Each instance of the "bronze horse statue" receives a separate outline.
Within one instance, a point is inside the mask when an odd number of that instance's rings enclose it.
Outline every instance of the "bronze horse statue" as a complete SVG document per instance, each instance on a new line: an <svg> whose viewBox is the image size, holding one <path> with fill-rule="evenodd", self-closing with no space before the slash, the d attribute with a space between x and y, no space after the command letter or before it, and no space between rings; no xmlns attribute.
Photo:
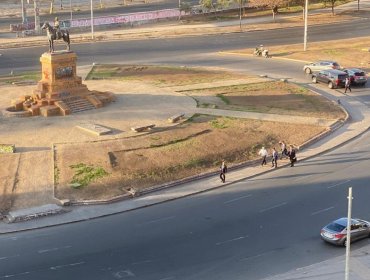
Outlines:
<svg viewBox="0 0 370 280"><path fill-rule="evenodd" d="M70 48L70 39L68 30L57 30L51 26L48 22L46 22L42 25L41 29L46 30L48 39L49 41L49 52L54 52L54 40L56 40L63 39L63 40L67 45L67 49L69 52Z"/></svg>

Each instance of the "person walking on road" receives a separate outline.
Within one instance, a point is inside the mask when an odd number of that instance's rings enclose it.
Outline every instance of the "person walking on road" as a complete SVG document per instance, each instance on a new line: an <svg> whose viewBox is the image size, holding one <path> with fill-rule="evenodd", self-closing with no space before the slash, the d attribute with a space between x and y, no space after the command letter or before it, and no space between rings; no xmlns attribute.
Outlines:
<svg viewBox="0 0 370 280"><path fill-rule="evenodd" d="M294 165L297 160L296 156L296 152L293 146L290 146L290 148L288 154L290 161L291 164L290 167L294 167Z"/></svg>
<svg viewBox="0 0 370 280"><path fill-rule="evenodd" d="M266 149L264 148L266 147L262 147L258 153L258 156L259 154L262 158L262 161L261 166L265 165L267 164L266 159L268 155L268 153Z"/></svg>
<svg viewBox="0 0 370 280"><path fill-rule="evenodd" d="M348 89L351 93L351 82L349 78L350 77L346 77L345 82L345 89L344 93L348 92L347 91Z"/></svg>
<svg viewBox="0 0 370 280"><path fill-rule="evenodd" d="M273 167L277 168L277 164L278 158L279 158L278 153L275 148L276 147L272 148L272 169Z"/></svg>
<svg viewBox="0 0 370 280"><path fill-rule="evenodd" d="M224 160L223 159L220 167L220 175L219 175L222 182L225 183L225 173L227 172L227 168L226 164Z"/></svg>
<svg viewBox="0 0 370 280"><path fill-rule="evenodd" d="M280 141L279 143L281 148L281 156L280 158L281 160L288 155L288 153L286 145L284 141Z"/></svg>

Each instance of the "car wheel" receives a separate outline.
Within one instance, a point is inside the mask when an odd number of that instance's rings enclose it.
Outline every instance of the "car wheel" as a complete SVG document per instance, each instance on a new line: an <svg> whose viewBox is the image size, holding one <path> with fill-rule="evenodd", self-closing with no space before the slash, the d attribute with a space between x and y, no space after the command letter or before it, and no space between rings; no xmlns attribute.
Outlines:
<svg viewBox="0 0 370 280"><path fill-rule="evenodd" d="M314 77L313 75L312 80L313 83L317 83L317 79L315 75Z"/></svg>
<svg viewBox="0 0 370 280"><path fill-rule="evenodd" d="M334 84L331 82L329 82L328 85L329 88L332 89L334 88Z"/></svg>
<svg viewBox="0 0 370 280"><path fill-rule="evenodd" d="M306 74L311 74L312 72L310 68L306 68L305 71Z"/></svg>

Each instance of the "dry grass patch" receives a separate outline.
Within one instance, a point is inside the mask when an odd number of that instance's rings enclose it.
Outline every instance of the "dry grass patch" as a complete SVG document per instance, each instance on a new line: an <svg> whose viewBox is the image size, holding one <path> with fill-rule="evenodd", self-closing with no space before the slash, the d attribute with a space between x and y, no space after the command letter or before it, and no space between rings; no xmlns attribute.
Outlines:
<svg viewBox="0 0 370 280"><path fill-rule="evenodd" d="M370 37L363 37L359 38L336 40L309 43L307 51L303 51L303 44L295 44L289 45L268 47L273 57L282 57L312 62L319 60L335 60L343 67L359 67L365 69L366 71L370 71ZM244 49L236 52L251 54L254 49Z"/></svg>
<svg viewBox="0 0 370 280"><path fill-rule="evenodd" d="M56 154L56 164L58 171L58 181L56 185L56 197L61 198L68 198L72 200L99 199L105 199L125 193L127 188L132 187L141 189L217 169L221 159L225 159L229 163L238 163L257 158L257 150L263 145L267 147L277 146L278 141L283 139L288 143L299 145L324 130L324 128L310 125L301 125L297 126L292 124L220 117L197 115L182 124L167 130L159 131L131 138L91 143L57 145ZM108 175L90 183L85 187L75 189L70 186L76 172L70 167L81 164L104 169Z"/></svg>
<svg viewBox="0 0 370 280"><path fill-rule="evenodd" d="M114 79L123 80L140 81L158 86L164 86L162 87L188 85L209 82L242 78L245 78L249 76L223 71L215 71L199 68L180 67L172 66L160 66L138 65L97 65L99 66L94 66L87 79Z"/></svg>
<svg viewBox="0 0 370 280"><path fill-rule="evenodd" d="M239 85L188 91L185 93L196 99L200 107L207 107L231 110L251 111L256 112L278 114L283 114L314 117L330 119L335 119L344 118L345 114L337 105L321 96L316 94L301 86L294 84L278 81L273 81L269 82L257 83Z"/></svg>

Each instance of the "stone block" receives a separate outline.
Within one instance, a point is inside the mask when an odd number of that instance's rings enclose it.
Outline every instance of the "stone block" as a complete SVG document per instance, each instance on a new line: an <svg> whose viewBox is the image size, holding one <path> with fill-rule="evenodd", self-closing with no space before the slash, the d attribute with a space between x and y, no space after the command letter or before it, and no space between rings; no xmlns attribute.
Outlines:
<svg viewBox="0 0 370 280"><path fill-rule="evenodd" d="M23 101L19 99L15 99L11 101L11 105L14 106L15 111L19 111L23 110Z"/></svg>
<svg viewBox="0 0 370 280"><path fill-rule="evenodd" d="M107 128L100 125L89 123L84 123L79 125L76 127L82 130L93 134L98 136L107 134L111 133L111 130Z"/></svg>
<svg viewBox="0 0 370 280"><path fill-rule="evenodd" d="M29 110L32 114L32 116L36 116L40 115L40 109L41 105L32 105L30 106L32 107L28 108L28 112Z"/></svg>
<svg viewBox="0 0 370 280"><path fill-rule="evenodd" d="M47 105L49 106L41 107L40 110L40 114L45 117L56 116L60 115L60 111L59 107L58 107L54 105Z"/></svg>
<svg viewBox="0 0 370 280"><path fill-rule="evenodd" d="M94 95L90 95L86 96L86 99L91 103L92 103L95 108L99 108L103 107L103 103Z"/></svg>
<svg viewBox="0 0 370 280"><path fill-rule="evenodd" d="M68 115L71 113L70 108L64 103L66 102L60 101L56 101L55 104L55 106L59 107L60 111L63 116Z"/></svg>

